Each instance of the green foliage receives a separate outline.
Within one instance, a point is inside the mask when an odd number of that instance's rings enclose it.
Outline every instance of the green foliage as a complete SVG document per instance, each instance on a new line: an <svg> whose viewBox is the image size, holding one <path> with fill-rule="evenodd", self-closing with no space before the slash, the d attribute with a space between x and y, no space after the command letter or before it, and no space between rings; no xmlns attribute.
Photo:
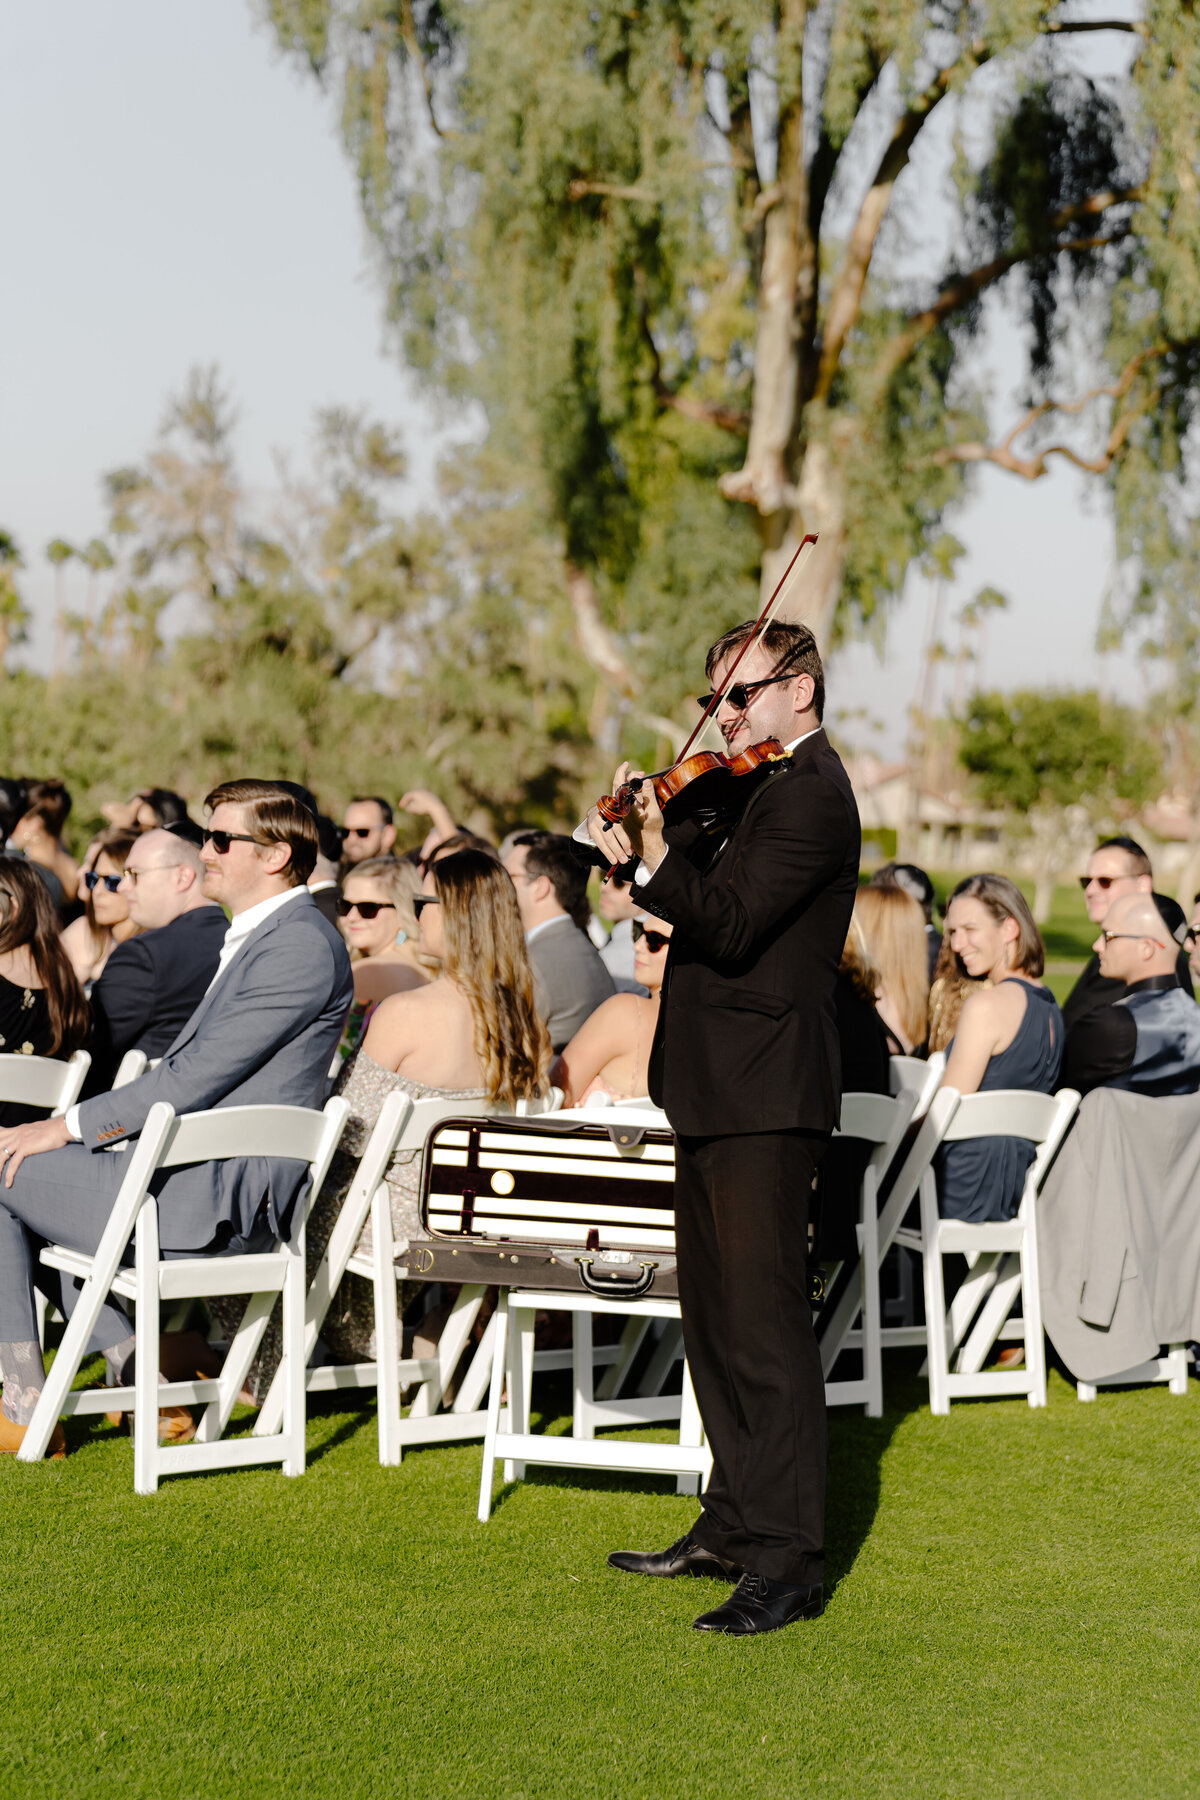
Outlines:
<svg viewBox="0 0 1200 1800"><path fill-rule="evenodd" d="M1159 757L1140 719L1130 709L1103 701L1095 691L1022 690L1012 694L982 693L973 696L962 724L959 757L986 804L1025 814L1037 807L1064 808L1081 805L1097 820L1131 811L1154 795L1160 776Z"/></svg>

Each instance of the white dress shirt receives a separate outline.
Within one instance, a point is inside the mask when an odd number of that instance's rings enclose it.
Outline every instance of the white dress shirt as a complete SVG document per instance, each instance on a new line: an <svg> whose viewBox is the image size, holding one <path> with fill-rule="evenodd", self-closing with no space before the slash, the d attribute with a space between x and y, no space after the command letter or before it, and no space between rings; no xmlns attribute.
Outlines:
<svg viewBox="0 0 1200 1800"><path fill-rule="evenodd" d="M217 968L205 992L210 992L239 952L254 930L284 905L310 890L301 885L269 898L233 916L223 944ZM79 1120L80 1107L77 1103L65 1114L64 1123L69 1135L74 1141L83 1141Z"/></svg>

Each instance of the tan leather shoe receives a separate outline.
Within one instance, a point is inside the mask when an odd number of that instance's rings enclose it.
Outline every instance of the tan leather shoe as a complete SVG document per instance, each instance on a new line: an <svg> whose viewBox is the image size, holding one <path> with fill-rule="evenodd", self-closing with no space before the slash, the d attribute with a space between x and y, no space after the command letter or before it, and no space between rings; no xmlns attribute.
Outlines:
<svg viewBox="0 0 1200 1800"><path fill-rule="evenodd" d="M158 1441L161 1446L179 1445L192 1441L195 1436L195 1423L191 1410L181 1407L163 1407L158 1412ZM135 1435L134 1413L107 1415L118 1420L123 1419L131 1437Z"/></svg>
<svg viewBox="0 0 1200 1800"><path fill-rule="evenodd" d="M0 1454L15 1454L20 1448L26 1434L27 1426L15 1423L0 1411ZM58 1460L65 1458L66 1452L65 1438L60 1421L54 1425L47 1454L47 1459Z"/></svg>

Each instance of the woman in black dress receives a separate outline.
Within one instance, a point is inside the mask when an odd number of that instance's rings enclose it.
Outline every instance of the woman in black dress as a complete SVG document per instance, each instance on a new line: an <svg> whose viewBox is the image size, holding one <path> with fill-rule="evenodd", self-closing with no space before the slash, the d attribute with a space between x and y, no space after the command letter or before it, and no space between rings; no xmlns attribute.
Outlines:
<svg viewBox="0 0 1200 1800"><path fill-rule="evenodd" d="M44 881L23 859L0 856L0 1055L21 1054L67 1058L84 1042L89 1024L87 1003L61 943L58 918ZM41 1116L41 1110L11 1103L0 1103L0 1126L6 1127Z"/></svg>

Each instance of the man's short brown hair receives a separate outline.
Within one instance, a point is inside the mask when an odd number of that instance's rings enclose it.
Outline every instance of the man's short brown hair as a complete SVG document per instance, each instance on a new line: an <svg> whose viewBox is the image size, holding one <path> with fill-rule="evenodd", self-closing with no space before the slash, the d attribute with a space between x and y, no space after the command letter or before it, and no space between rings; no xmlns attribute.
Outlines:
<svg viewBox="0 0 1200 1800"><path fill-rule="evenodd" d="M1129 863L1129 877L1136 878L1153 875L1151 860L1142 846L1126 834L1106 839L1097 845L1096 850L1093 854L1108 850L1117 850L1125 855Z"/></svg>
<svg viewBox="0 0 1200 1800"><path fill-rule="evenodd" d="M312 813L291 793L269 781L243 779L222 783L206 796L204 804L209 813L222 804L236 805L244 809L247 832L266 849L282 843L288 846L292 855L285 871L292 887L305 885L316 864L318 849L317 823Z"/></svg>
<svg viewBox="0 0 1200 1800"><path fill-rule="evenodd" d="M813 707L819 722L823 719L825 688L822 659L813 634L809 628L801 624L773 622L764 628L759 639L765 651L774 661L774 674L810 674L814 683ZM706 659L705 671L710 682L717 664L740 651L756 631L758 621L750 620L731 628L711 646Z"/></svg>

